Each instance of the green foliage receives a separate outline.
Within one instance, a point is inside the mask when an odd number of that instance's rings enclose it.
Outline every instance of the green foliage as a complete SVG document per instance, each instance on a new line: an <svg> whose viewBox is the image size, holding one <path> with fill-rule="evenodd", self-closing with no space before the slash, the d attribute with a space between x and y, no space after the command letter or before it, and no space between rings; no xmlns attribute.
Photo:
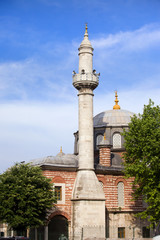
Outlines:
<svg viewBox="0 0 160 240"><path fill-rule="evenodd" d="M24 230L29 227L36 227L44 223L46 219L48 211L52 208L55 201L54 193L52 184L51 184L49 179L42 175L42 171L39 167L35 167L28 164L15 164L15 165L2 174L0 176L0 217L1 221L8 223L14 230Z"/></svg>
<svg viewBox="0 0 160 240"><path fill-rule="evenodd" d="M133 195L135 199L143 196L144 201L147 203L148 207L139 215L143 218L148 218L151 224L160 222L160 106L154 106L154 103L150 100L148 105L145 104L143 114L136 115L131 119L131 123L129 125L129 130L123 133L125 139L125 143L126 153L124 154L125 164L125 173L127 177L134 177L133 187L134 193Z"/></svg>

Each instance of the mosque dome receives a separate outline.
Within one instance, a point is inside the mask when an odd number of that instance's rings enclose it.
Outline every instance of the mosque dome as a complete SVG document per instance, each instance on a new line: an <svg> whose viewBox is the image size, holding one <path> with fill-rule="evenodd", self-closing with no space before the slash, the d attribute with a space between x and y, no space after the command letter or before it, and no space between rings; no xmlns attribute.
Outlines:
<svg viewBox="0 0 160 240"><path fill-rule="evenodd" d="M133 118L134 113L126 110L118 109L112 109L114 110L110 110L102 112L95 116L93 120L94 127L98 127L117 126L127 126L131 119L132 116Z"/></svg>
<svg viewBox="0 0 160 240"><path fill-rule="evenodd" d="M113 110L110 110L102 112L95 116L93 120L94 127L101 127L114 126L118 127L123 126L127 126L131 119L132 116L133 118L134 113L126 110L122 110L118 104L119 100L118 99L117 91L115 91L115 105L113 106Z"/></svg>

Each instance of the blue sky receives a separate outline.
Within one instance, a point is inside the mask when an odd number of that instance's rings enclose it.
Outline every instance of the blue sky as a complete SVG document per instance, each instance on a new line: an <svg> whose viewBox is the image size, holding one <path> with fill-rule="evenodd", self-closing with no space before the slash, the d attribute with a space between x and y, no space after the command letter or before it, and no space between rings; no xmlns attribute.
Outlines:
<svg viewBox="0 0 160 240"><path fill-rule="evenodd" d="M89 38L94 48L94 68L101 73L99 87L95 90L94 105L94 115L102 111L112 109L114 102L114 91L118 90L120 107L137 113L143 111L143 105L148 103L150 97L156 104L160 104L160 0L154 0L61 0L0 0L0 125L0 151L1 173L16 162L27 161L36 158L58 154L61 145L64 153L73 153L73 145L74 141L73 134L78 128L78 104L77 93L72 84L72 70L78 70L78 48L83 38L86 21L88 25Z"/></svg>

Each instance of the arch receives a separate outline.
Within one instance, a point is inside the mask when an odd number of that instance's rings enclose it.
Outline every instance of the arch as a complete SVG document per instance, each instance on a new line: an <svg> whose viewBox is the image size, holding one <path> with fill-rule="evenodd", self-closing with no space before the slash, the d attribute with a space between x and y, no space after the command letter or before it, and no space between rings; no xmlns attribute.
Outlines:
<svg viewBox="0 0 160 240"><path fill-rule="evenodd" d="M118 177L115 182L116 187L117 186L119 182L123 182L125 187L127 185L127 181L123 178L122 177Z"/></svg>
<svg viewBox="0 0 160 240"><path fill-rule="evenodd" d="M68 238L68 219L65 217L61 215L55 215L51 220L48 225L48 240L54 240L52 239L57 240L62 239L67 240Z"/></svg>
<svg viewBox="0 0 160 240"><path fill-rule="evenodd" d="M50 221L53 217L60 215L65 217L68 221L70 221L70 217L67 213L63 211L58 210L54 212L50 215L48 220Z"/></svg>
<svg viewBox="0 0 160 240"><path fill-rule="evenodd" d="M65 180L60 176L55 176L52 180L51 182L54 183L65 183Z"/></svg>
<svg viewBox="0 0 160 240"><path fill-rule="evenodd" d="M122 144L121 135L119 132L115 132L113 135L113 148L121 148Z"/></svg>

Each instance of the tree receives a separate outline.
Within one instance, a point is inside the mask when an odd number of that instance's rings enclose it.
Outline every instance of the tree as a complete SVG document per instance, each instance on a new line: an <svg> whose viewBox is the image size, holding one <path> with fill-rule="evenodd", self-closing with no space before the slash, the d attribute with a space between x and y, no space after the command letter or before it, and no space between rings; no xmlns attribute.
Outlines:
<svg viewBox="0 0 160 240"><path fill-rule="evenodd" d="M0 218L2 222L8 223L10 227L17 231L24 231L28 228L33 227L37 227L40 225L44 224L45 220L46 220L48 211L52 208L55 201L54 193L52 184L51 184L49 179L42 175L42 170L38 167L32 166L29 164L15 164L15 165L2 174L0 176Z"/></svg>
<svg viewBox="0 0 160 240"><path fill-rule="evenodd" d="M125 141L125 146L126 152L124 155L125 164L124 162L125 170L125 175L128 177L134 177L133 186L133 197L136 199L143 196L143 199L147 204L146 210L139 214L143 219L148 218L151 224L157 224L160 220L160 106L154 106L154 103L150 100L148 105L144 106L143 114L139 114L138 116L134 115L129 124L129 130L127 131L125 130L123 134Z"/></svg>

